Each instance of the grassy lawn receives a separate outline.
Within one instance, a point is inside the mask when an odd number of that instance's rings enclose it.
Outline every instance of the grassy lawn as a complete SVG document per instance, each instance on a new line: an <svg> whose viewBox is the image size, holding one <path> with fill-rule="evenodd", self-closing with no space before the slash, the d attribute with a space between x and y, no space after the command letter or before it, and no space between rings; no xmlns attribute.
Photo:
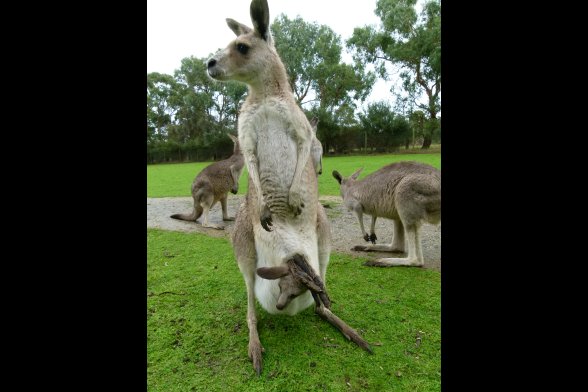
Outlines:
<svg viewBox="0 0 588 392"><path fill-rule="evenodd" d="M345 339L341 333L317 316L311 307L294 317L270 315L258 306L258 328L265 350L262 377L256 376L247 354L248 332L246 317L247 302L244 282L236 264L230 243L225 238L148 229L147 339L147 382L149 391L360 391L439 391L441 379L440 294L440 272L415 268L372 268L360 266L364 259L332 254L326 281L334 312L373 344L374 355L370 355ZM334 158L328 169L335 168L347 176L357 162L348 162L354 157ZM360 162L367 167L376 168L390 161L385 159L374 162ZM191 165L190 177L194 175L194 164L180 165L162 165L176 168Z"/></svg>
<svg viewBox="0 0 588 392"><path fill-rule="evenodd" d="M394 162L410 160L429 164L440 169L441 161L441 154L437 152L428 154L398 154L330 157L323 158L323 173L319 178L319 195L339 195L339 185L331 174L333 170L337 170L345 177L350 175L356 170L363 167L364 169L360 176L360 179L384 166ZM191 184L197 174L212 162L201 162L197 163L190 163L147 165L147 197L168 197L191 196ZM247 188L248 176L246 167L240 179L239 194L245 194Z"/></svg>

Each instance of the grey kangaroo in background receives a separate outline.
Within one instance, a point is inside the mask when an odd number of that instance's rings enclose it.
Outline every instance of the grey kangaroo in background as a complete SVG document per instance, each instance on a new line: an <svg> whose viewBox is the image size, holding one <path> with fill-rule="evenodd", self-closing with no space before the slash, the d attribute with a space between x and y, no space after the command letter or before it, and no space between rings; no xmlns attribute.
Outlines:
<svg viewBox="0 0 588 392"><path fill-rule="evenodd" d="M270 30L269 11L267 0L253 0L250 5L251 28L232 19L225 20L236 36L225 49L219 51L207 63L209 76L220 81L236 80L248 84L248 95L240 110L238 122L238 136L249 174L248 193L238 212L232 234L232 241L237 263L245 282L247 293L247 320L249 331L248 353L257 374L261 373L263 348L258 335L255 299L268 313L294 315L314 304L316 313L339 329L346 337L371 353L369 346L356 332L330 311L330 303L324 283L330 252L330 229L328 220L318 200L317 161L311 154L314 135L312 126L294 99L285 68L276 50Z"/></svg>
<svg viewBox="0 0 588 392"><path fill-rule="evenodd" d="M441 174L439 170L429 165L415 162L398 162L386 166L372 173L361 180L357 180L362 169L358 170L349 177L344 179L338 171L333 171L333 175L340 185L341 196L346 207L357 215L364 240L371 241L373 245L357 245L351 250L366 251L405 252L405 232L408 245L407 256L403 258L383 258L363 264L373 266L424 266L419 229L423 223L439 224L441 217ZM375 222L378 217L389 218L394 222L392 243L385 245L376 245ZM372 215L370 235L365 231L363 221L363 214Z"/></svg>
<svg viewBox="0 0 588 392"><path fill-rule="evenodd" d="M208 217L210 209L219 201L221 202L223 221L231 221L235 219L228 216L227 207L227 197L229 191L235 195L238 191L239 181L244 165L244 159L240 148L238 139L234 135L228 134L234 144L233 154L229 158L211 164L205 168L197 175L192 184L191 189L192 196L194 200L194 207L191 214L177 214L171 215L171 218L189 221L195 221L202 215L204 215L202 223L203 227L218 229L223 229L223 226L210 223Z"/></svg>
<svg viewBox="0 0 588 392"><path fill-rule="evenodd" d="M316 136L319 119L315 117L310 120L310 124L313 131L313 137L312 141L310 154L317 174L318 175L322 174L322 161L323 149L321 143Z"/></svg>

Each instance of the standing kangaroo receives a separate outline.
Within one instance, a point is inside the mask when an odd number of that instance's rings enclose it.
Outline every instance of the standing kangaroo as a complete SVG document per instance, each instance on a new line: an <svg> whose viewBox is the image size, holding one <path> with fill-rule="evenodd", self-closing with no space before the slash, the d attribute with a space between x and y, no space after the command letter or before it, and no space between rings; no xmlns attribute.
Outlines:
<svg viewBox="0 0 588 392"><path fill-rule="evenodd" d="M405 252L405 231L407 235L408 247L407 258L384 258L367 262L363 265L378 266L423 266L424 262L422 254L421 241L419 233L422 223L439 224L441 217L441 174L439 170L431 166L415 162L398 162L386 166L358 181L357 179L362 169L358 170L348 178L344 178L335 170L332 175L339 182L341 194L345 205L349 210L356 213L364 240L372 242L372 245L357 245L351 250L369 251ZM374 245L377 238L374 230L377 217L382 217L390 219L394 222L392 243L387 245ZM364 229L363 217L364 213L372 216L370 236Z"/></svg>
<svg viewBox="0 0 588 392"><path fill-rule="evenodd" d="M191 214L175 214L170 216L171 218L189 221L195 221L204 213L202 227L218 229L222 229L225 227L218 225L207 222L210 209L219 201L221 202L223 221L232 221L235 219L228 216L227 207L227 197L229 191L234 194L238 193L239 179L244 166L244 159L240 148L238 139L234 135L228 134L234 144L233 154L227 159L213 163L205 168L197 175L192 184L191 189L192 196L194 200L194 207Z"/></svg>
<svg viewBox="0 0 588 392"><path fill-rule="evenodd" d="M310 155L314 135L311 125L294 99L284 66L275 48L269 28L269 8L266 0L253 0L249 6L253 29L232 19L225 20L237 38L207 61L209 76L219 81L234 80L248 84L248 95L241 108L238 123L238 136L249 174L249 183L247 195L238 212L232 235L232 241L237 262L246 284L248 304L247 319L249 330L249 356L258 375L261 373L263 348L259 339L255 306L255 297L268 313L294 315L310 306L314 300L316 312L336 327L349 339L371 352L368 344L351 328L330 311L330 302L324 284L330 251L330 227L324 211L318 201L317 170Z"/></svg>

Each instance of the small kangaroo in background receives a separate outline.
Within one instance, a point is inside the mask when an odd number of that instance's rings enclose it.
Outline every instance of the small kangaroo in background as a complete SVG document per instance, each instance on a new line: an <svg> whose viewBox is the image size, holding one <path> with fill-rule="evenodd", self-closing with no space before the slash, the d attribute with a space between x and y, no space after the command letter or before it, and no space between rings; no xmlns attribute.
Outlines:
<svg viewBox="0 0 588 392"><path fill-rule="evenodd" d="M171 218L188 221L196 221L201 215L205 215L202 222L202 227L218 229L223 229L223 226L210 223L208 217L210 209L219 201L221 202L223 221L232 221L235 219L228 216L227 207L227 197L229 191L235 195L238 191L239 181L244 165L244 159L240 148L238 139L234 135L228 134L234 144L233 154L229 158L213 163L206 167L197 175L192 184L191 189L192 196L194 200L194 207L191 214L175 214L170 216Z"/></svg>
<svg viewBox="0 0 588 392"><path fill-rule="evenodd" d="M335 179L339 182L341 194L346 207L357 215L364 240L371 241L372 245L357 245L351 250L364 251L405 252L405 232L408 242L407 258L383 258L363 264L371 266L417 266L422 267L424 263L419 232L421 225L425 223L438 224L441 219L441 174L439 170L429 165L415 162L398 162L386 166L372 173L361 180L356 180L363 169L359 169L348 178L344 178L336 170L332 173ZM394 223L392 243L387 245L376 245L375 222L378 217L391 219ZM363 217L364 213L372 216L370 235L364 230Z"/></svg>
<svg viewBox="0 0 588 392"><path fill-rule="evenodd" d="M313 131L313 136L310 153L317 175L322 175L322 161L323 149L321 143L316 136L319 119L315 117L310 120L310 124Z"/></svg>
<svg viewBox="0 0 588 392"><path fill-rule="evenodd" d="M237 38L210 59L207 64L209 76L219 81L235 80L248 84L248 95L240 110L238 125L238 136L249 174L249 184L246 197L238 211L232 235L232 241L237 263L245 282L247 293L247 320L249 331L248 353L257 374L261 373L263 348L258 335L255 298L268 313L294 315L307 308L314 302L316 313L339 329L346 337L370 352L369 344L352 329L330 311L330 303L324 283L330 252L330 225L318 200L318 184L317 177L319 160L311 156L311 147L316 137L308 120L296 102L288 81L286 70L275 48L270 31L269 8L266 0L253 0L249 6L253 29L232 19L225 20Z"/></svg>

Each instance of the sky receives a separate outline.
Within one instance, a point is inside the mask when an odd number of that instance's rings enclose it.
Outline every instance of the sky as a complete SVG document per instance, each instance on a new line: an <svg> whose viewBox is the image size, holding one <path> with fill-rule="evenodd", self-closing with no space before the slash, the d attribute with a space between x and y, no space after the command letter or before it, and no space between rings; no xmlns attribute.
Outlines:
<svg viewBox="0 0 588 392"><path fill-rule="evenodd" d="M147 73L156 72L173 75L175 69L179 68L183 58L192 56L204 59L227 45L235 36L226 24L225 19L230 18L252 27L249 12L250 0L147 0ZM375 14L376 0L268 0L271 24L277 15L283 13L292 19L298 16L308 22L315 22L329 26L333 31L341 36L342 42L351 37L354 28L369 25L380 25L380 20ZM390 88L393 82L386 82L378 79L367 102L386 100L393 104ZM343 61L352 63L351 54L346 54L343 48Z"/></svg>

